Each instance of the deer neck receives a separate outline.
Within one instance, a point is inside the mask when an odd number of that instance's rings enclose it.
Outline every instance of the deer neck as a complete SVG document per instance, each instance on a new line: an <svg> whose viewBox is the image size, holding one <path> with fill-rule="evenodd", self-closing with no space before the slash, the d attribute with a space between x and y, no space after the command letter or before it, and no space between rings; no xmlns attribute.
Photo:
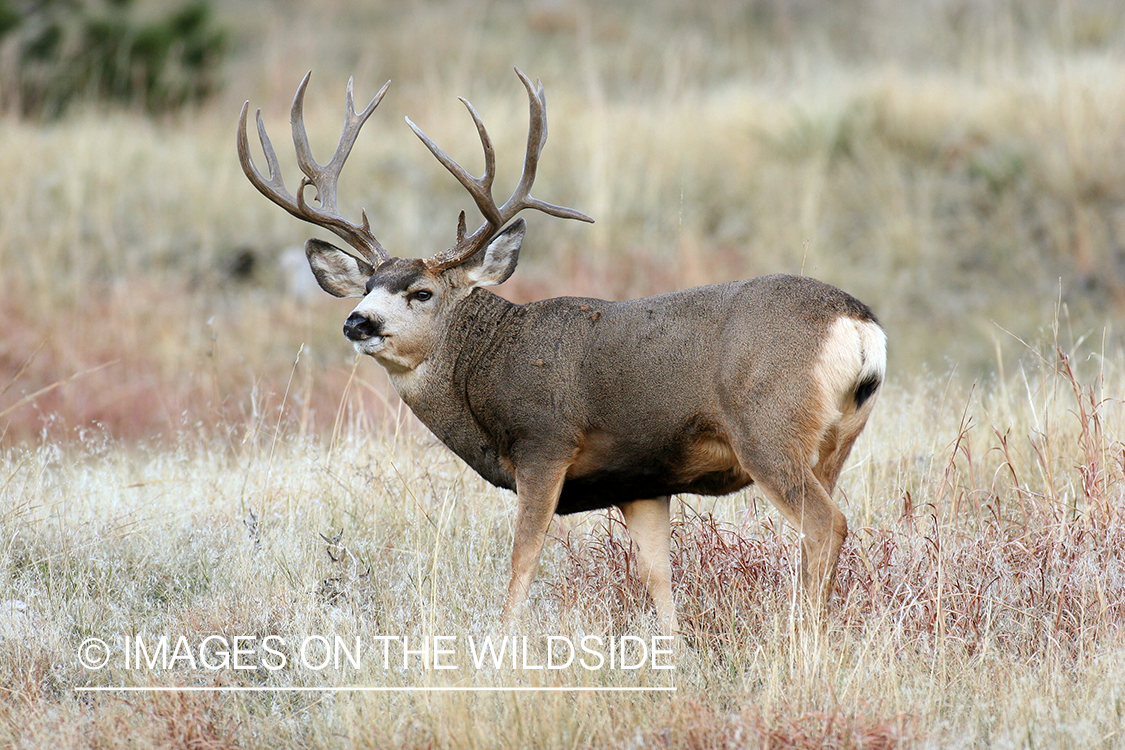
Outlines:
<svg viewBox="0 0 1125 750"><path fill-rule="evenodd" d="M515 318L512 314L517 306L485 290L476 289L454 307L447 319L436 349L414 371L387 374L399 395L424 425L446 445L489 481L499 486L513 488L515 479L499 463L499 449L494 437L476 420L470 400L475 378L484 377L489 370L489 353L497 339L510 335Z"/></svg>

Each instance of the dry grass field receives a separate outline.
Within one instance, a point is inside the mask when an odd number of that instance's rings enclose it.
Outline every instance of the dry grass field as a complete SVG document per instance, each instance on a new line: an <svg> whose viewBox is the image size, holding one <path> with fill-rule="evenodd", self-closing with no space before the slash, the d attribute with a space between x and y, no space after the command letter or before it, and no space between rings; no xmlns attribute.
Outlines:
<svg viewBox="0 0 1125 750"><path fill-rule="evenodd" d="M1125 747L1125 352L1125 13L1115 2L724 0L713 3L537 2L277 3L235 0L219 10L235 41L223 92L200 109L159 118L92 105L50 123L0 115L0 459L0 745L18 747ZM496 618L507 575L515 497L486 485L412 420L373 362L356 362L338 330L351 304L324 296L295 252L310 231L255 193L234 158L234 125L243 99L262 110L292 185L286 121L295 84L312 68L306 115L315 153L324 160L338 137L345 79L354 73L357 99L394 84L357 144L340 185L346 215L365 207L379 238L393 253L423 255L448 246L466 197L401 122L407 114L471 169L479 169L477 136L455 96L472 99L497 143L501 192L519 170L527 104L512 65L544 80L552 127L535 193L592 214L594 226L531 216L518 272L498 291L516 302L568 293L618 299L776 271L809 274L846 289L873 306L889 333L891 379L836 491L852 529L825 629L811 628L794 605L796 536L754 489L724 499L680 497L674 505L673 569L684 635L667 670L646 666L543 669L548 638L651 638L657 631L618 513L563 518L551 531L519 662L476 666L472 644L501 637ZM319 667L323 639L367 646L359 660ZM387 636L430 645L427 654L404 658ZM107 643L110 660L97 668L93 638Z"/></svg>
<svg viewBox="0 0 1125 750"><path fill-rule="evenodd" d="M601 513L563 520L553 528L525 632L537 649L527 661L477 668L467 644L497 633L498 601L506 581L514 499L487 486L429 437L407 427L346 425L330 440L274 431L280 413L245 438L202 440L186 434L176 446L136 449L95 437L68 445L27 446L5 452L2 466L5 607L0 623L0 737L17 747L278 746L455 747L1120 747L1125 706L1125 458L1121 402L1125 363L1084 357L1082 365L1060 354L988 391L933 382L891 386L841 482L841 497L854 531L844 553L837 595L824 632L805 627L794 608L795 536L753 491L722 499L681 498L676 507L672 563L686 641L674 658L675 670L538 669L546 636L651 636L657 630L640 582L630 574L630 549L618 515ZM676 692L281 692L298 687L490 688L675 686ZM381 636L448 639L450 670L422 669L422 657L383 656ZM310 649L306 663L288 651L317 636L367 644L359 668L346 661L319 669L325 652ZM124 661L125 639L142 639L154 661L160 635L171 640L163 662ZM253 688L261 692L75 692L90 687ZM209 664L166 660L181 636L193 650L212 637ZM106 641L113 653L104 669L83 667L83 646L90 637ZM238 636L251 651L238 672L220 655ZM285 669L262 649L270 635L274 649L291 654Z"/></svg>

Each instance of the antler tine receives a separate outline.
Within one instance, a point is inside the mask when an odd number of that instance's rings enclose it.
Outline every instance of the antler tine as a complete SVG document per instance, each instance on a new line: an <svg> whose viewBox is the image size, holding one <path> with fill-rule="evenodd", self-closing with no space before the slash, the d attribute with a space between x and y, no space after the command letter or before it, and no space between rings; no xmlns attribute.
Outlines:
<svg viewBox="0 0 1125 750"><path fill-rule="evenodd" d="M462 96L458 98L463 103L472 117L480 138L485 160L485 170L481 177L474 182L481 187L481 192L487 197L487 207L495 211L496 206L491 192L496 170L494 145L478 113L470 102Z"/></svg>
<svg viewBox="0 0 1125 750"><path fill-rule="evenodd" d="M269 179L265 178L255 166L249 151L246 123L249 106L249 101L245 101L241 111L237 135L237 148L240 163L245 174L251 183L270 200L287 209L293 204L294 198L285 188L277 161L276 154L265 130L259 109L256 115L258 130L270 175Z"/></svg>
<svg viewBox="0 0 1125 750"><path fill-rule="evenodd" d="M491 140L479 115L468 101L461 98L474 120L485 152L485 174L476 179L454 161L407 117L407 123L434 155L458 180L469 192L486 220L471 236L465 237L463 213L458 226L457 241L453 248L433 256L425 261L428 266L440 271L459 264L480 250L503 225L523 209L532 208L560 218L575 219L593 223L593 219L576 210L548 203L532 197L530 191L536 175L539 158L547 137L545 92L540 81L533 85L528 77L516 67L516 73L528 92L530 109L528 139L522 175L514 193L501 207L497 207L490 191L495 174L495 156Z"/></svg>
<svg viewBox="0 0 1125 750"><path fill-rule="evenodd" d="M518 67L514 69L527 91L529 99L529 126L527 144L522 175L515 191L501 211L517 205L529 197L531 187L535 179L539 158L546 140L545 98L541 82L536 90L530 80Z"/></svg>
<svg viewBox="0 0 1125 750"><path fill-rule="evenodd" d="M495 175L495 154L492 141L478 113L470 102L463 98L458 98L466 107L471 116L478 131L485 157L485 171L480 180L490 192Z"/></svg>
<svg viewBox="0 0 1125 750"><path fill-rule="evenodd" d="M311 70L303 78L296 91L291 107L290 121L293 141L299 167L311 180L315 173L320 167L312 156L307 134L303 120L303 108L305 92L311 77ZM322 196L318 195L318 199L324 204Z"/></svg>
<svg viewBox="0 0 1125 750"><path fill-rule="evenodd" d="M546 142L548 134L545 91L540 80L533 86L529 78L516 67L515 71L528 92L530 113L529 118L529 131L523 171L521 178L513 195L500 210L502 215L508 214L506 221L525 208L535 209L559 218L573 219L593 223L593 219L586 215L573 209L545 202L531 196L530 191L536 175L539 159Z"/></svg>
<svg viewBox="0 0 1125 750"><path fill-rule="evenodd" d="M459 243L464 240L466 231L466 215L464 210L461 210L459 214L457 230L457 242Z"/></svg>
<svg viewBox="0 0 1125 750"><path fill-rule="evenodd" d="M291 125L297 160L304 175L294 196L285 188L275 151L266 132L259 109L257 116L257 127L270 175L269 179L264 178L254 165L250 155L246 127L246 118L249 102L244 103L240 117L237 139L239 159L246 177L261 193L296 217L331 231L342 239L357 252L345 251L368 266L375 266L391 257L371 232L366 213L362 213L362 223L358 225L346 220L338 214L336 205L337 185L339 174L361 128L377 106L390 85L390 80L379 91L362 113L356 113L354 108L351 79L347 86L344 129L333 157L327 165L319 165L312 156L303 119L304 94L311 76L311 70L298 86L291 109ZM305 201L304 190L309 184L315 187L320 208L314 208Z"/></svg>

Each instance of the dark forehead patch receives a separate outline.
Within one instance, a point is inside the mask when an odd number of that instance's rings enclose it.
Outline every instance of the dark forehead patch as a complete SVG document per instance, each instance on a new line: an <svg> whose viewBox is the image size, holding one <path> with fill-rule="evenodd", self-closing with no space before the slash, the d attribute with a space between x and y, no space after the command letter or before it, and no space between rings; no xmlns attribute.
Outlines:
<svg viewBox="0 0 1125 750"><path fill-rule="evenodd" d="M409 259L393 258L379 265L366 285L366 293L370 293L374 288L382 288L392 294L402 294L425 273L425 265L421 259Z"/></svg>

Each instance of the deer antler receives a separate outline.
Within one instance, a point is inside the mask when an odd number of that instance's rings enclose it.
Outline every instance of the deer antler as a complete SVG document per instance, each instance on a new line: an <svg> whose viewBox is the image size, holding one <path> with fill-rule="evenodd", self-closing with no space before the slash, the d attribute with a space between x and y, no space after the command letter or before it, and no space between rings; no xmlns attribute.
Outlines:
<svg viewBox="0 0 1125 750"><path fill-rule="evenodd" d="M303 121L303 103L305 91L311 76L310 70L299 85L291 108L291 126L298 164L304 174L294 196L285 187L275 151L266 132L259 109L256 116L258 132L269 171L268 180L259 172L250 157L246 126L249 100L242 107L237 134L238 156L244 172L252 184L264 195L294 216L335 233L356 251L347 253L373 268L391 257L371 231L366 213L362 212L362 224L356 225L340 216L337 209L337 183L341 169L351 150L360 129L378 105L390 85L389 80L363 111L358 113L354 110L352 78L347 83L344 129L334 155L327 165L319 165L312 156ZM319 209L309 205L304 196L305 187L314 185Z"/></svg>
<svg viewBox="0 0 1125 750"><path fill-rule="evenodd" d="M465 98L460 98L472 117L480 137L485 159L485 171L481 177L474 177L450 157L416 125L407 117L406 122L438 160L469 192L486 221L469 236L465 236L464 213L459 218L457 240L453 247L425 260L426 265L433 270L443 270L460 264L483 248L503 225L524 209L535 209L560 218L575 219L592 223L593 219L573 209L551 204L532 197L530 191L535 178L540 155L547 138L546 106L544 89L538 80L535 87L523 72L516 68L516 73L527 90L530 104L530 120L527 146L521 178L513 194L502 206L498 207L492 195L492 186L495 175L495 155L492 142L480 117L472 105Z"/></svg>

